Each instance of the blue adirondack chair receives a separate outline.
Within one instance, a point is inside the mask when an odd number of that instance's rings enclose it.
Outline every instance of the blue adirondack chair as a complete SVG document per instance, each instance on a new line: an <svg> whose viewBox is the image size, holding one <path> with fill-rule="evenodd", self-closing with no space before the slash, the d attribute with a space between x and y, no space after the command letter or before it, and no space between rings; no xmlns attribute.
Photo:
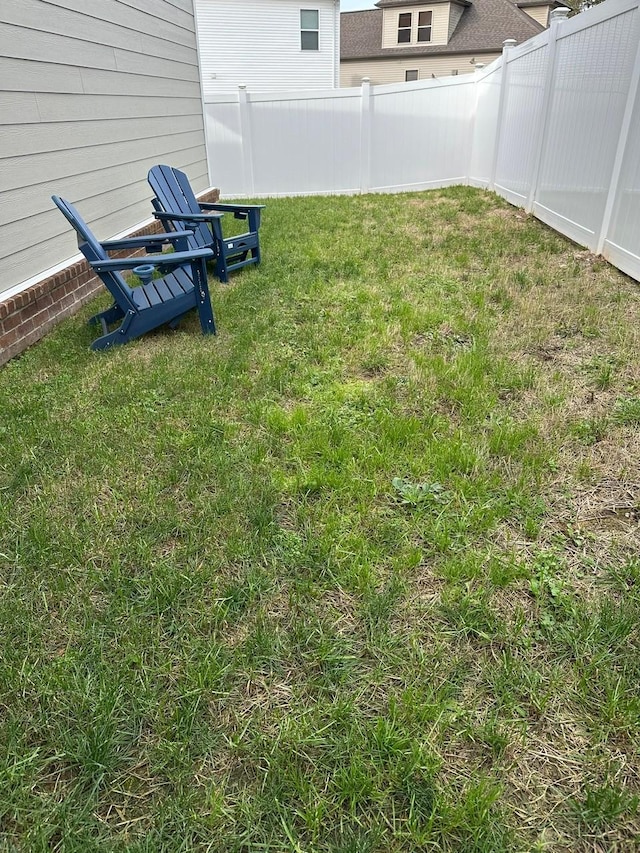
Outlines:
<svg viewBox="0 0 640 853"><path fill-rule="evenodd" d="M153 329L166 324L174 328L180 319L193 308L197 308L203 334L216 334L208 287L206 262L214 256L212 250L207 248L187 248L192 232L184 230L175 232L99 242L74 207L67 201L54 195L53 201L77 232L79 248L113 297L114 303L110 308L92 317L88 323L102 326L103 334L93 342L91 349L100 350L125 343ZM161 250L163 243L171 242L176 251L172 253L132 258L111 259L106 252L131 249ZM140 286L130 287L118 270L133 270L143 282ZM156 269L163 273L163 278L151 279ZM120 325L112 332L108 327L120 321Z"/></svg>
<svg viewBox="0 0 640 853"><path fill-rule="evenodd" d="M227 282L229 272L251 264L258 264L261 258L258 232L263 205L241 205L217 203L201 203L197 200L185 172L165 165L158 165L149 170L148 179L155 196L152 202L156 216L167 230L191 229L194 235L188 239L190 248L210 247L214 250L216 261L216 273L222 282ZM223 235L221 219L225 212L233 213L235 218L248 220L248 232L228 238Z"/></svg>

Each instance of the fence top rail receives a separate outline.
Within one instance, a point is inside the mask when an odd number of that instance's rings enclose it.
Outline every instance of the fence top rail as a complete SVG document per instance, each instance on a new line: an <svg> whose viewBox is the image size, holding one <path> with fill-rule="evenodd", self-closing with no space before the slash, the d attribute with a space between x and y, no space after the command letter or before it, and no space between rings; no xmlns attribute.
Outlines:
<svg viewBox="0 0 640 853"><path fill-rule="evenodd" d="M476 69L475 75L475 80L481 82L494 74L502 68L503 62L503 57L499 56L483 69Z"/></svg>
<svg viewBox="0 0 640 853"><path fill-rule="evenodd" d="M640 0L607 0L605 2L588 9L573 17L561 22L558 32L558 40L563 39L585 29L592 27L637 8L640 4Z"/></svg>
<svg viewBox="0 0 640 853"><path fill-rule="evenodd" d="M238 105L238 93L237 92L217 93L205 97L204 100L205 105L211 104L211 105L234 104Z"/></svg>
<svg viewBox="0 0 640 853"><path fill-rule="evenodd" d="M331 89L296 90L263 92L252 92L247 87L246 92L247 99L253 103L311 100L333 100L337 98L345 99L362 97L362 86ZM475 75L470 74L424 80L386 84L371 86L371 95L377 95L403 93L454 86L469 85L475 82ZM223 104L238 103L238 91L226 93L216 93L205 98L205 104Z"/></svg>
<svg viewBox="0 0 640 853"><path fill-rule="evenodd" d="M549 29L520 44L509 49L505 55L506 62L509 63L531 53L544 48L548 45L549 39Z"/></svg>
<svg viewBox="0 0 640 853"><path fill-rule="evenodd" d="M300 90L289 90L265 92L253 92L247 87L246 92L247 100L255 103L260 102L272 102L306 100L317 100L343 98L360 98L362 91L361 87L352 87L352 88ZM205 98L205 103L212 104L238 103L238 89L234 92L226 93L216 93Z"/></svg>
<svg viewBox="0 0 640 853"><path fill-rule="evenodd" d="M296 101L299 100L323 100L341 98L345 99L354 98L360 98L362 93L361 87L352 87L348 88L341 88L321 90L317 89L307 90L280 91L264 92L251 92L247 90L247 99L254 103L263 102Z"/></svg>
<svg viewBox="0 0 640 853"><path fill-rule="evenodd" d="M413 92L423 90L434 89L453 86L468 85L475 82L475 77L472 73L471 74L441 77L431 79L387 84L381 84L370 87L372 95L381 95Z"/></svg>

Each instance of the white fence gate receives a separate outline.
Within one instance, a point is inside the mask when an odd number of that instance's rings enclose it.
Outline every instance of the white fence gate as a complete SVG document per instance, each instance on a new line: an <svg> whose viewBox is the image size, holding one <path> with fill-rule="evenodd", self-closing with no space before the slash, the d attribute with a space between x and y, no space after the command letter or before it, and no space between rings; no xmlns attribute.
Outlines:
<svg viewBox="0 0 640 853"><path fill-rule="evenodd" d="M361 88L313 92L250 94L242 87L237 96L223 96L205 106L210 174L226 196L268 196L402 191L462 184L489 187L592 251L599 253L640 281L640 0L608 0L566 21L557 12L549 30L517 47L506 48L502 57L473 75L374 87L365 80Z"/></svg>

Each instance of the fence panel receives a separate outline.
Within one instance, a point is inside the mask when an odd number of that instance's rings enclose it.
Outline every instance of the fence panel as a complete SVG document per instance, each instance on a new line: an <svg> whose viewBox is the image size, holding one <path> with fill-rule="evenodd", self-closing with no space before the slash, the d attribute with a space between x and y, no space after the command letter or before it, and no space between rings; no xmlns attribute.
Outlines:
<svg viewBox="0 0 640 853"><path fill-rule="evenodd" d="M226 197L241 196L245 194L246 181L243 164L243 146L239 104L236 96L229 96L224 99L219 102L205 104L205 123L209 172L213 184L221 189L222 194Z"/></svg>
<svg viewBox="0 0 640 853"><path fill-rule="evenodd" d="M452 78L400 87L373 87L371 117L370 186L373 191L415 190L455 183L466 183L470 153L473 106L475 98L474 81L472 77L467 81Z"/></svg>
<svg viewBox="0 0 640 853"><path fill-rule="evenodd" d="M469 181L473 186L487 187L490 181L494 154L497 138L497 128L503 68L503 59L499 58L488 71L480 75L476 82L476 103L469 171Z"/></svg>
<svg viewBox="0 0 640 853"><path fill-rule="evenodd" d="M359 190L360 123L361 99L359 89L347 89L293 98L286 98L259 96L252 98L250 116L255 195L300 195L324 193L353 193Z"/></svg>
<svg viewBox="0 0 640 853"><path fill-rule="evenodd" d="M640 150L640 90L637 79L640 75L640 47L634 72L635 90L632 94L633 101L628 105L632 111L624 154L614 200L611 220L604 241L603 254L613 263L628 274L640 281L640 158L637 154Z"/></svg>
<svg viewBox="0 0 640 853"><path fill-rule="evenodd" d="M506 94L494 186L511 203L525 206L531 187L539 138L537 130L540 125L544 105L543 101L549 48L547 43L538 42L539 46L513 59L507 54L508 72L508 86Z"/></svg>
<svg viewBox="0 0 640 853"><path fill-rule="evenodd" d="M600 16L585 13L571 20L558 38L555 76L547 136L533 210L538 217L578 242L595 250L607 198L638 40L638 8L629 8L619 14L599 21Z"/></svg>
<svg viewBox="0 0 640 853"><path fill-rule="evenodd" d="M212 180L221 183L224 196L272 196L407 190L467 182L475 92L473 77L467 80L455 78L406 84L322 91L263 94L240 93L240 97L220 96L206 104L208 150Z"/></svg>

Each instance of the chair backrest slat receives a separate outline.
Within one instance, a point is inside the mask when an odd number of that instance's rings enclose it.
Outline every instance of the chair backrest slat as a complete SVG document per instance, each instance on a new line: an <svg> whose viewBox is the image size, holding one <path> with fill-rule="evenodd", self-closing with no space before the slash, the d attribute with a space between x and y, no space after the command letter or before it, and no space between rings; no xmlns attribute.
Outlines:
<svg viewBox="0 0 640 853"><path fill-rule="evenodd" d="M78 245L80 250L91 265L94 261L107 260L108 255L74 206L66 200L55 195L51 198L75 230L78 236ZM122 275L117 270L97 273L120 307L135 309L135 305L133 301L132 290L127 284Z"/></svg>
<svg viewBox="0 0 640 853"><path fill-rule="evenodd" d="M173 212L184 214L197 214L202 212L185 173L166 165L159 165L154 167L149 171L148 180L163 210L168 213ZM193 248L201 248L210 247L212 243L211 231L205 223L201 223L189 229L194 231L193 237L189 237L189 246ZM184 230L186 224L177 220L171 220L171 227L175 230Z"/></svg>

